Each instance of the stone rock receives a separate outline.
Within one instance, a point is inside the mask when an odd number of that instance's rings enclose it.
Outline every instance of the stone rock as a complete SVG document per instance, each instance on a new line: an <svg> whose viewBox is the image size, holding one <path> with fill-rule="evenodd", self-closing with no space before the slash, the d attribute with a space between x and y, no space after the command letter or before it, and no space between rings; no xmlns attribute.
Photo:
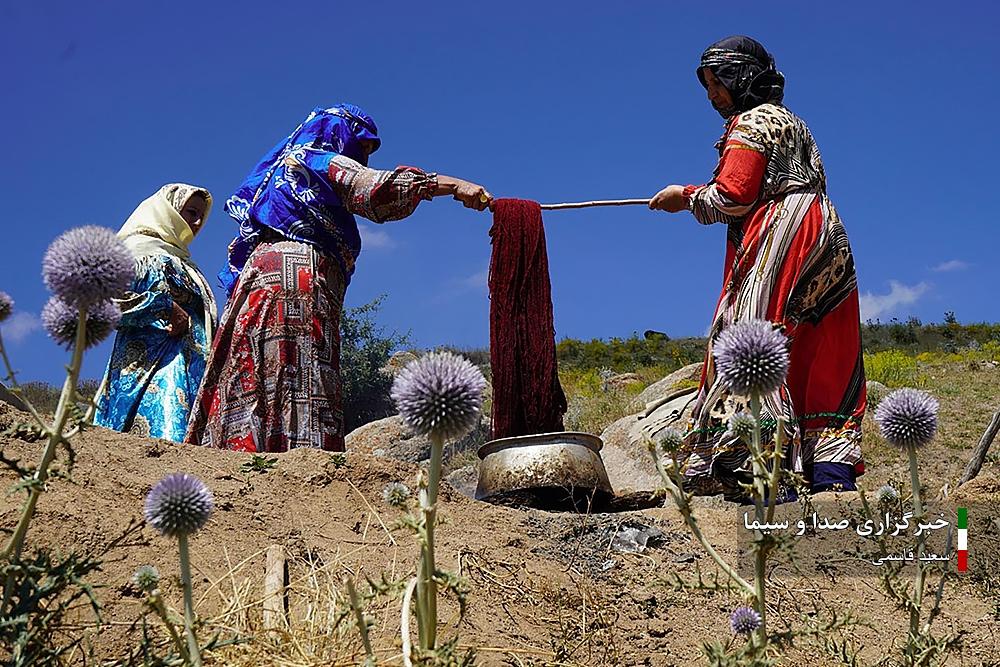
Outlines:
<svg viewBox="0 0 1000 667"><path fill-rule="evenodd" d="M411 433L399 415L395 415L363 425L345 436L345 448L349 451L359 451L410 463L418 463L430 458L431 444L428 437ZM490 429L489 417L483 414L478 425L465 437L455 443L445 443L444 458L446 462L455 456L484 443L489 439Z"/></svg>
<svg viewBox="0 0 1000 667"><path fill-rule="evenodd" d="M698 362L681 368L671 373L643 390L635 399L637 407L641 408L651 403L666 397L681 385L689 385L692 381L697 382L700 377L702 364Z"/></svg>
<svg viewBox="0 0 1000 667"><path fill-rule="evenodd" d="M602 388L604 391L613 390L620 390L625 389L628 385L633 384L642 383L642 377L636 373L624 373L613 375L602 382Z"/></svg>
<svg viewBox="0 0 1000 667"><path fill-rule="evenodd" d="M866 382L867 400L867 410L871 412L876 408L878 404L891 390L884 384L874 380L869 380Z"/></svg>
<svg viewBox="0 0 1000 667"><path fill-rule="evenodd" d="M470 498L474 498L478 483L479 468L477 464L470 464L453 471L445 477L445 481L461 493Z"/></svg>
<svg viewBox="0 0 1000 667"><path fill-rule="evenodd" d="M395 353L390 357L385 366L380 369L382 373L391 377L395 377L405 366L419 358L416 354L406 351L400 351Z"/></svg>
<svg viewBox="0 0 1000 667"><path fill-rule="evenodd" d="M347 435L345 439L345 447L347 451L357 451L413 463L429 458L431 445L427 436L416 436L409 431L399 414L363 425Z"/></svg>
<svg viewBox="0 0 1000 667"><path fill-rule="evenodd" d="M647 447L647 437L655 440L660 432L688 418L697 391L692 388L677 395L648 411L624 417L610 425L601 435L604 445L602 456L612 487L616 494L644 491L653 491L661 486L661 481Z"/></svg>

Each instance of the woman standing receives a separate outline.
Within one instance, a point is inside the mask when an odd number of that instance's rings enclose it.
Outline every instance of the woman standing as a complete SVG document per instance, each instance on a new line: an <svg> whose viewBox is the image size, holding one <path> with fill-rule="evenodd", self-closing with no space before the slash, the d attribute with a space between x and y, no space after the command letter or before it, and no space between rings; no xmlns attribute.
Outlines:
<svg viewBox="0 0 1000 667"><path fill-rule="evenodd" d="M119 303L122 315L108 368L97 399L96 425L181 442L186 431L189 415L203 375L212 336L216 307L212 290L191 258L188 247L208 216L212 201L208 190L187 184L171 184L165 186L138 206L118 233L136 258L136 278L131 289Z"/></svg>
<svg viewBox="0 0 1000 667"><path fill-rule="evenodd" d="M743 494L737 483L748 479L751 469L747 449L736 437L725 433L728 419L735 413L747 411L745 397L729 395L716 376L711 348L721 331L736 321L761 318L781 328L790 341L790 370L784 388L763 402L771 418L782 413L790 426L786 460L811 483L812 492L855 489L855 477L863 472L860 426L866 404L865 381L860 335L859 300L854 262L844 226L826 193L826 181L819 151L806 124L782 105L784 78L763 46L749 37L735 36L718 41L704 52L697 73L713 106L726 120L724 134L716 146L721 156L712 180L704 185L671 185L656 194L649 207L670 212L689 210L701 224L724 223L728 228L722 292L715 312L688 444L691 453L687 473L694 482L714 478L731 497Z"/></svg>
<svg viewBox="0 0 1000 667"><path fill-rule="evenodd" d="M340 318L345 293L362 246L354 213L379 223L404 218L422 201L449 194L468 207L483 211L493 199L480 185L407 167L384 171L367 168L368 156L380 146L376 125L362 109L344 104L327 109L317 108L289 135L264 156L225 207L241 228L229 248L229 265L219 274L230 293L186 439L189 443L250 452L278 452L302 446L338 451L344 448L340 369Z"/></svg>

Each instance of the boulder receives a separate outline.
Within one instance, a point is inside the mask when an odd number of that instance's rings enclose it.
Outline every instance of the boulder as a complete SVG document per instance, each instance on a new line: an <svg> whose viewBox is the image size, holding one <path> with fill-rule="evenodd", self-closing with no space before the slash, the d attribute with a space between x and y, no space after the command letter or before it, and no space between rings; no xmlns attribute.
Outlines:
<svg viewBox="0 0 1000 667"><path fill-rule="evenodd" d="M454 488L464 495L470 498L474 498L478 483L478 479L479 471L478 464L470 464L458 469L457 469L446 475L444 479Z"/></svg>
<svg viewBox="0 0 1000 667"><path fill-rule="evenodd" d="M417 464L430 458L431 444L428 436L412 434L398 414L363 425L345 436L345 448L349 451L357 451ZM483 415L475 428L465 437L455 443L446 443L444 454L445 461L472 448L476 448L489 439L490 429L489 416Z"/></svg>
<svg viewBox="0 0 1000 667"><path fill-rule="evenodd" d="M380 369L382 373L391 377L395 377L405 366L419 358L416 354L406 351L400 351L391 355L385 366Z"/></svg>
<svg viewBox="0 0 1000 667"><path fill-rule="evenodd" d="M642 383L642 377L636 373L623 373L613 375L609 377L602 382L602 390L606 391L611 390L622 390L630 385Z"/></svg>
<svg viewBox="0 0 1000 667"><path fill-rule="evenodd" d="M882 383L874 380L870 380L866 382L867 400L867 408L870 412L874 410L878 404L890 391L888 387Z"/></svg>
<svg viewBox="0 0 1000 667"><path fill-rule="evenodd" d="M643 390L636 398L636 405L640 408L663 398L677 389L690 386L692 382L699 382L702 363L694 363L676 370Z"/></svg>
<svg viewBox="0 0 1000 667"><path fill-rule="evenodd" d="M690 414L696 395L696 387L677 391L660 399L661 403L643 412L625 417L611 424L601 435L604 445L602 457L614 492L619 495L632 492L653 491L662 485L647 446L647 438L655 441L662 431L683 422Z"/></svg>
<svg viewBox="0 0 1000 667"><path fill-rule="evenodd" d="M346 451L357 451L413 463L427 459L430 455L430 440L425 436L418 436L411 433L404 424L402 417L395 415L363 425L347 435L345 441Z"/></svg>

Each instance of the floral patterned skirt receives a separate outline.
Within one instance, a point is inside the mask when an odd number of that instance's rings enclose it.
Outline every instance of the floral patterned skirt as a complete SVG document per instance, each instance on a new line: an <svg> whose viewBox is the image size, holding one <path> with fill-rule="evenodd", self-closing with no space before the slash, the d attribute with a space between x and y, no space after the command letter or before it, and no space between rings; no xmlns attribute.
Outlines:
<svg viewBox="0 0 1000 667"><path fill-rule="evenodd" d="M225 308L185 438L188 443L248 452L281 452L298 447L312 447L332 451L344 450L344 435L340 373L340 319L345 290L345 280L336 262L309 244L292 241L262 242L252 253Z"/></svg>

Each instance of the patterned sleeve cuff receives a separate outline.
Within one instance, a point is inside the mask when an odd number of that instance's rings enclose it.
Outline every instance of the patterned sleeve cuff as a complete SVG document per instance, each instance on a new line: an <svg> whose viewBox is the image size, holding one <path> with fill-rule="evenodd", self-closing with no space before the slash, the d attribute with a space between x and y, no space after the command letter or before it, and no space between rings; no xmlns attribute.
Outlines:
<svg viewBox="0 0 1000 667"><path fill-rule="evenodd" d="M370 219L379 222L402 219L410 215L421 201L432 199L437 188L437 174L425 172L415 167L400 166L388 174L387 178L376 185L371 193L369 209L373 215Z"/></svg>
<svg viewBox="0 0 1000 667"><path fill-rule="evenodd" d="M417 168L401 166L391 171L371 169L341 155L335 155L331 159L328 169L329 180L348 210L375 222L382 222L401 219L411 214L421 200L431 199L437 187L437 174L427 173Z"/></svg>
<svg viewBox="0 0 1000 667"><path fill-rule="evenodd" d="M690 185L691 184L684 186L683 195L686 207L689 211L693 211L694 207L694 193L702 186Z"/></svg>

